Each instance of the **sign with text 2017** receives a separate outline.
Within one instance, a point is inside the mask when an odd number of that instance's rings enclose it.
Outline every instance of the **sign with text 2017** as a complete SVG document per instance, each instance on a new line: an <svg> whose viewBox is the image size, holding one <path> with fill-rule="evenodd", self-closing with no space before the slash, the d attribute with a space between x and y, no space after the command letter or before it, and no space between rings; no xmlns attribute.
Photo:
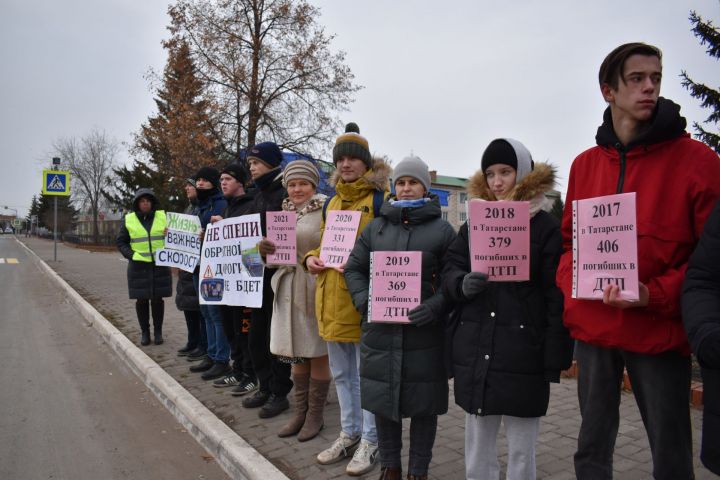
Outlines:
<svg viewBox="0 0 720 480"><path fill-rule="evenodd" d="M321 245L320 258L328 268L336 268L344 266L354 246L358 231L361 215L360 211L331 210L327 212L325 227L322 238Z"/></svg>
<svg viewBox="0 0 720 480"><path fill-rule="evenodd" d="M166 212L166 221L167 231L164 242L164 248L160 250L156 253L156 265L163 266L175 267L189 272L193 272L200 258L201 250L201 223L197 216L171 212Z"/></svg>
<svg viewBox="0 0 720 480"><path fill-rule="evenodd" d="M618 285L620 289L620 297L625 300L634 301L639 300L637 258L636 199L636 194L633 192L573 201L573 284L572 297L583 299L602 299L605 288L609 285Z"/></svg>
<svg viewBox="0 0 720 480"><path fill-rule="evenodd" d="M296 212L286 211L270 211L266 213L266 225L267 239L275 244L276 250L274 254L268 254L265 262L269 265L297 265L297 259L296 229L297 221L297 216Z"/></svg>
<svg viewBox="0 0 720 480"><path fill-rule="evenodd" d="M530 276L529 202L509 201L495 201L491 202L474 199L468 202L469 219L468 223L469 233L471 270L488 274L490 281L528 281Z"/></svg>
<svg viewBox="0 0 720 480"><path fill-rule="evenodd" d="M421 303L421 283L422 251L376 251L371 253L370 264L370 279L368 309L368 322L409 323L408 312Z"/></svg>
<svg viewBox="0 0 720 480"><path fill-rule="evenodd" d="M207 225L201 252L199 298L201 304L218 304L258 308L262 306L264 265L258 249L258 244L262 238L260 214L252 214L223 220Z"/></svg>

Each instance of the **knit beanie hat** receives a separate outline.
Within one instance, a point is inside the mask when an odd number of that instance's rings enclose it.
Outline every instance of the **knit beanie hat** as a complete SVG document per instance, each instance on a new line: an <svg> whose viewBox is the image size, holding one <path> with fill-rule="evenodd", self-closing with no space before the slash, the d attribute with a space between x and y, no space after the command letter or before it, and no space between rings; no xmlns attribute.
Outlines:
<svg viewBox="0 0 720 480"><path fill-rule="evenodd" d="M194 180L197 181L198 178L202 178L210 182L213 186L217 188L220 184L219 180L220 174L217 169L209 166L205 166L200 168L194 176Z"/></svg>
<svg viewBox="0 0 720 480"><path fill-rule="evenodd" d="M431 178L427 164L418 157L414 156L410 156L405 158L394 167L393 172L393 182L404 176L415 178L424 186L426 192L430 192Z"/></svg>
<svg viewBox="0 0 720 480"><path fill-rule="evenodd" d="M289 162L284 169L282 182L283 186L287 188L287 183L295 179L302 179L308 181L316 188L317 188L319 181L319 172L315 165L311 161L299 159Z"/></svg>
<svg viewBox="0 0 720 480"><path fill-rule="evenodd" d="M194 178L186 178L186 183L190 185L194 188L196 188L196 182Z"/></svg>
<svg viewBox="0 0 720 480"><path fill-rule="evenodd" d="M360 159L367 165L368 169L372 169L372 160L367 139L360 135L360 130L357 124L351 122L346 125L345 129L345 133L341 134L336 140L333 152L333 162L336 164L343 156L347 156Z"/></svg>
<svg viewBox="0 0 720 480"><path fill-rule="evenodd" d="M262 142L250 148L247 155L248 159L253 158L262 162L272 169L279 167L283 159L282 153L277 145L272 142Z"/></svg>
<svg viewBox="0 0 720 480"><path fill-rule="evenodd" d="M505 164L513 167L516 171L516 183L520 182L525 176L533 170L534 164L530 153L522 143L516 140L508 138L500 138L492 141L484 151L481 162L481 166L483 173L491 166L497 164Z"/></svg>
<svg viewBox="0 0 720 480"><path fill-rule="evenodd" d="M241 164L233 163L228 165L221 171L221 175L226 174L231 176L237 180L240 183L244 185L246 184L248 178L248 174L245 168Z"/></svg>

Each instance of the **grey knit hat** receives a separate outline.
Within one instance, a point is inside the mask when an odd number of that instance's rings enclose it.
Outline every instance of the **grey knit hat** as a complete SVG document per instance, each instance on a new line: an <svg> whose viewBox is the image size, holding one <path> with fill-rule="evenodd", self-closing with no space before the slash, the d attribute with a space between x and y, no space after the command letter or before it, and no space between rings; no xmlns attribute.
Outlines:
<svg viewBox="0 0 720 480"><path fill-rule="evenodd" d="M299 159L289 162L284 169L282 182L283 186L287 188L287 183L294 179L301 179L306 180L312 184L316 189L319 182L319 173L315 165L311 161Z"/></svg>
<svg viewBox="0 0 720 480"><path fill-rule="evenodd" d="M430 192L431 178L427 164L418 157L414 156L410 156L405 158L394 167L393 172L393 182L404 176L408 176L417 179L424 187L426 192Z"/></svg>

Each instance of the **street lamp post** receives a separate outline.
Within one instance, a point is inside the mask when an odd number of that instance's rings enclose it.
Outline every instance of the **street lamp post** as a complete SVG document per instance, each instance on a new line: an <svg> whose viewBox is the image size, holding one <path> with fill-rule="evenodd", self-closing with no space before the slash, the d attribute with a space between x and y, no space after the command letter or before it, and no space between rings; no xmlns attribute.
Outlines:
<svg viewBox="0 0 720 480"><path fill-rule="evenodd" d="M57 262L57 196L54 196L54 226L53 230L54 246L54 261ZM53 167L56 168L60 165L61 161L61 157L53 157L52 159Z"/></svg>

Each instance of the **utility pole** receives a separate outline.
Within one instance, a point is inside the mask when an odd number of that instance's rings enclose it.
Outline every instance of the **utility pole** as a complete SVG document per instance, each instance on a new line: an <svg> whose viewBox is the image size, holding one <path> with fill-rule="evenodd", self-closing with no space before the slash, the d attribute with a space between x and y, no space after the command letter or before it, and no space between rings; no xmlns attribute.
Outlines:
<svg viewBox="0 0 720 480"><path fill-rule="evenodd" d="M57 262L57 196L54 196L53 201L54 199L54 223L53 227L54 249L54 262ZM53 163L52 169L58 169L61 162L61 157L53 157L52 161Z"/></svg>

